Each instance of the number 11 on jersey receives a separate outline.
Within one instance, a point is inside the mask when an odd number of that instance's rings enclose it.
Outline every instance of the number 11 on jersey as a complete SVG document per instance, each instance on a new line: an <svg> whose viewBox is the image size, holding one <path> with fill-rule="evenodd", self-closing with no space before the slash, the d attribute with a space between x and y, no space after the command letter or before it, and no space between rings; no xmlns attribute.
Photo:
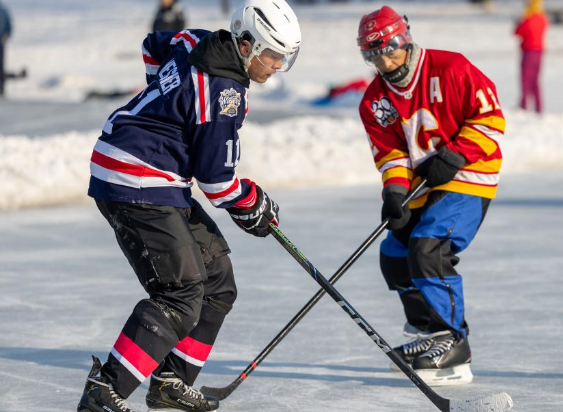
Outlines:
<svg viewBox="0 0 563 412"><path fill-rule="evenodd" d="M238 165L240 156L240 140L237 139L236 144L236 154L234 158L233 157L234 153L233 152L233 140L231 139L226 142L227 148L227 160L224 165L227 167L235 167Z"/></svg>

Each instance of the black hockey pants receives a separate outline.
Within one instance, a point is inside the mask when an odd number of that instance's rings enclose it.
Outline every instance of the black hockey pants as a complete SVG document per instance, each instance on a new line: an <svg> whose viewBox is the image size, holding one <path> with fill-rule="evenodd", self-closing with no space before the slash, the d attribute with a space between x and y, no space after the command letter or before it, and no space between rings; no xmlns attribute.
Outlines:
<svg viewBox="0 0 563 412"><path fill-rule="evenodd" d="M214 222L197 202L190 208L184 209L166 206L117 203L96 200L97 206L114 230L119 245L149 296L138 303L126 323L102 369L102 374L109 379L117 393L126 399L152 373L163 371L172 371L187 384L192 385L207 358L225 317L231 309L237 294L231 262L227 255L230 251L227 243Z"/></svg>

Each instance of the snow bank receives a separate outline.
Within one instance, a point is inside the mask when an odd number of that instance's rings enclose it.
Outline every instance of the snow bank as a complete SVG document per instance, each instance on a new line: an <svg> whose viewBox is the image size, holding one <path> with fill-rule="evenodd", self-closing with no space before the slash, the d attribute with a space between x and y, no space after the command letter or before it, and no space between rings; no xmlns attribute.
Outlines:
<svg viewBox="0 0 563 412"><path fill-rule="evenodd" d="M255 180L265 187L301 187L379 183L379 175L373 164L363 128L359 120L352 118L308 117L298 117L263 125L248 123L241 129L242 147L241 162L237 168L237 175ZM23 136L0 136L0 210L65 203L85 199L89 176L89 157L98 134L98 130L85 133L74 132L34 138ZM505 159L502 173L513 173L530 171L563 169L563 117L558 115L546 115L540 118L528 113L508 112L507 116L508 126L502 145Z"/></svg>

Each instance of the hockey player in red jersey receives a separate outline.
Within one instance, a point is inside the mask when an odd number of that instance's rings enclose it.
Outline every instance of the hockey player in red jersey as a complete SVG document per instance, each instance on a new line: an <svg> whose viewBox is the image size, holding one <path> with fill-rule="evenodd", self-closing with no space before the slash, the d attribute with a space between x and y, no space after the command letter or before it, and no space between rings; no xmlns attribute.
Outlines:
<svg viewBox="0 0 563 412"><path fill-rule="evenodd" d="M89 194L113 229L118 243L148 295L136 305L118 337L104 365L95 357L77 412L132 412L125 401L142 382L151 376L146 402L150 409L175 409L189 411L212 411L219 407L218 399L204 395L192 386L209 355L222 324L236 299L237 291L227 243L217 226L190 193L194 180L213 206L227 210L234 222L248 233L261 237L267 236L270 221L277 224L279 208L257 184L247 179L239 179L235 172L241 153L238 131L242 126L248 108L246 90L252 80L263 84L278 71L288 71L297 56L301 39L298 19L284 0L244 0L232 16L231 31L184 30L180 32L157 32L149 34L143 43L143 56L147 73L147 85L144 90L108 118L92 154Z"/></svg>
<svg viewBox="0 0 563 412"><path fill-rule="evenodd" d="M388 237L381 243L380 263L382 272L390 289L397 291L403 305L407 321L404 332L411 340L395 349L427 383L438 385L469 383L473 377L470 369L471 355L468 340L468 326L465 319L462 280L455 267L459 260L457 254L466 249L475 236L496 193L502 158L499 141L503 134L505 123L494 84L461 54L446 51L425 49L412 41L407 18L399 15L388 6L362 17L357 41L364 59L377 67L378 74L367 89L359 108L361 118L366 130L376 166L382 174L383 184L382 220L390 217ZM408 191L419 183L422 177L427 179L426 190L407 207L400 206Z"/></svg>

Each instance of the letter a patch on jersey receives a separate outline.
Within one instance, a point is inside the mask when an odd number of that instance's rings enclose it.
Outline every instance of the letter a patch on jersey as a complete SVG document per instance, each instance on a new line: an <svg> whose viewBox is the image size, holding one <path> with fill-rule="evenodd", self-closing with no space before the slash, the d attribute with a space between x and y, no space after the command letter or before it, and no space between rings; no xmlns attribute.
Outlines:
<svg viewBox="0 0 563 412"><path fill-rule="evenodd" d="M237 116L238 112L238 108L241 102L241 94L231 87L230 89L226 89L220 93L219 103L221 107L220 115L225 115L231 117Z"/></svg>
<svg viewBox="0 0 563 412"><path fill-rule="evenodd" d="M382 97L379 101L376 100L372 102L371 107L374 114L376 120L381 126L386 127L396 121L398 117L398 112L393 106L390 100L386 97Z"/></svg>

